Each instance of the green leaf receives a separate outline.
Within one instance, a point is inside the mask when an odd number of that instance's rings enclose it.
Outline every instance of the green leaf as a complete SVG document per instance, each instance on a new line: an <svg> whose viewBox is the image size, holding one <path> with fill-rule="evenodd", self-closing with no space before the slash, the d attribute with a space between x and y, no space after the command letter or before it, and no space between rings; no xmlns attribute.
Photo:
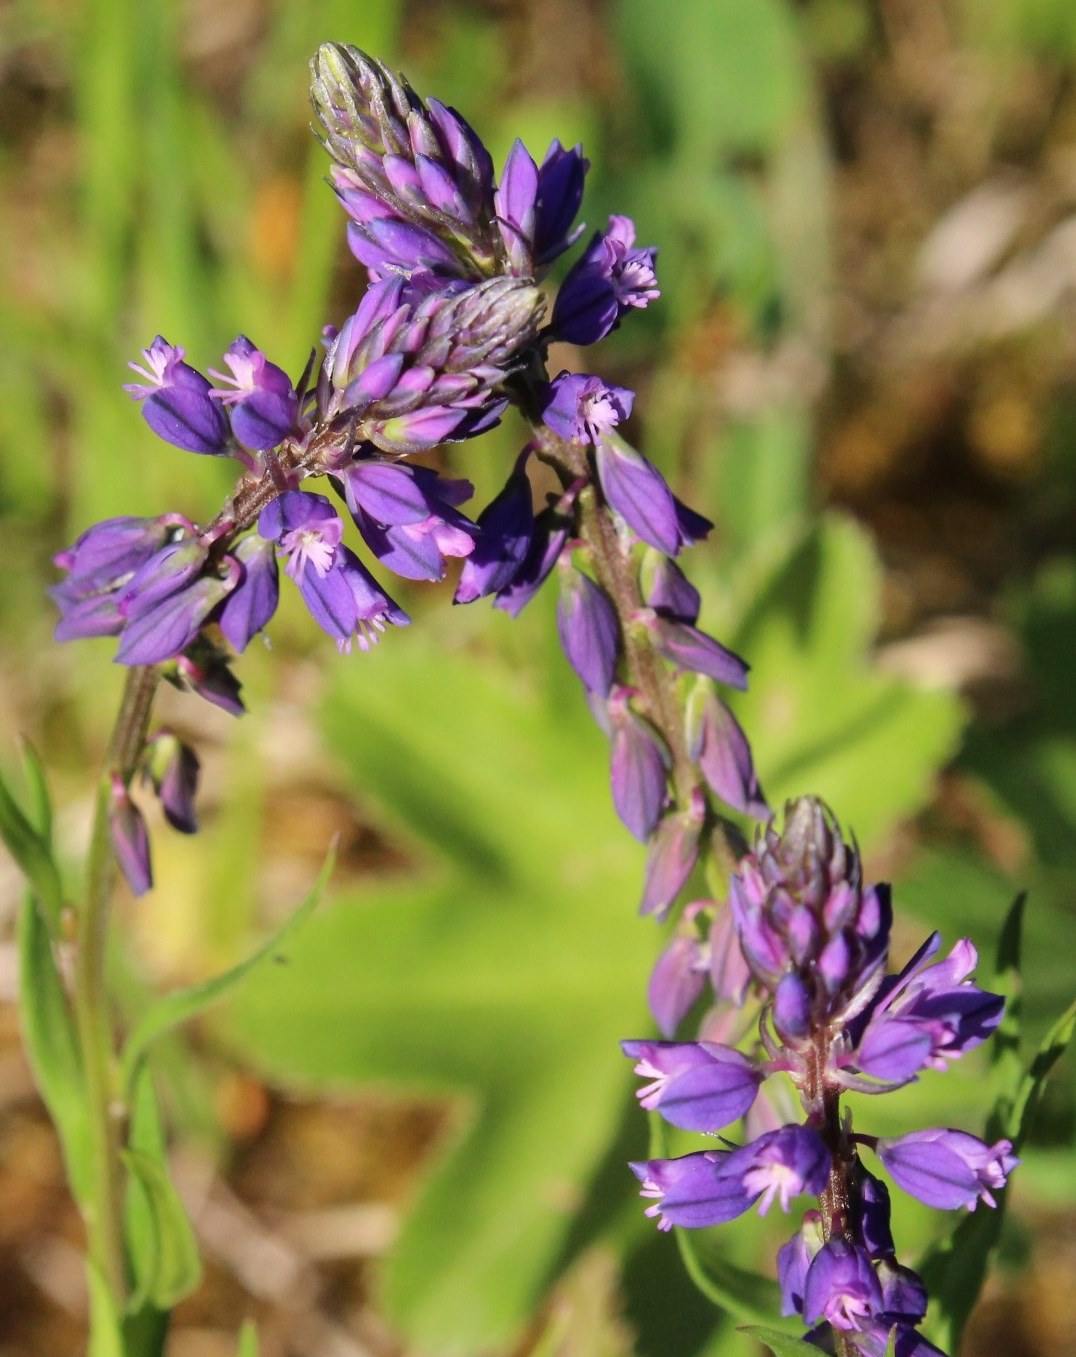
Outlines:
<svg viewBox="0 0 1076 1357"><path fill-rule="evenodd" d="M1037 1050L1014 1104L1007 1132L1015 1147L1019 1148L1024 1144L1041 1101L1047 1080L1054 1066L1071 1043L1076 1025L1076 1001L1074 1001L1049 1030Z"/></svg>
<svg viewBox="0 0 1076 1357"><path fill-rule="evenodd" d="M741 1326L738 1331L754 1339L765 1347L776 1357L817 1357L819 1349L799 1339L772 1328L758 1325Z"/></svg>
<svg viewBox="0 0 1076 1357"><path fill-rule="evenodd" d="M44 820L44 831L35 826L20 808L4 779L0 775L0 836L28 882L42 909L54 934L58 933L63 903L63 892L59 872L54 862L48 836L50 820L49 804L36 760L30 755L27 760L36 812Z"/></svg>
<svg viewBox="0 0 1076 1357"><path fill-rule="evenodd" d="M124 1087L131 1090L148 1049L158 1037L200 1013L224 996L267 959L279 957L281 949L299 929L316 907L334 868L336 849L330 849L315 884L303 902L260 947L243 961L220 975L170 994L155 1003L140 1020L128 1039L123 1052L122 1065Z"/></svg>
<svg viewBox="0 0 1076 1357"><path fill-rule="evenodd" d="M76 1199L85 1204L92 1176L85 1090L77 1038L64 984L56 963L51 937L34 900L27 894L20 908L17 933L19 968L19 1016L25 1047L35 1081L60 1137L69 1180Z"/></svg>
<svg viewBox="0 0 1076 1357"><path fill-rule="evenodd" d="M457 1117L384 1273L388 1308L416 1347L439 1354L468 1353L506 1345L527 1321L559 1266L581 1245L575 1213L604 1157L609 1131L630 1103L629 1072L617 1039L650 1030L643 993L659 939L635 918L643 856L614 819L606 777L608 749L559 659L548 689L536 682L535 668L452 652L429 617L422 633L408 634L339 675L324 709L329 742L367 804L377 801L380 823L423 867L417 876L376 881L318 913L303 932L287 970L255 977L229 1005L227 1033L262 1070L303 1085L379 1084L451 1095ZM533 656L546 644L544 599L512 628L510 642ZM633 1194L624 1171L624 1201Z"/></svg>
<svg viewBox="0 0 1076 1357"><path fill-rule="evenodd" d="M127 1307L131 1316L147 1309L167 1311L196 1287L201 1279L201 1264L193 1230L169 1176L166 1143L151 1077L143 1070L134 1091L129 1146L121 1155L129 1172L125 1212L127 1246L135 1284Z"/></svg>
<svg viewBox="0 0 1076 1357"><path fill-rule="evenodd" d="M878 622L881 584L879 564L866 534L851 521L830 514L794 540L760 582L745 565L741 588L745 592L738 621L715 632L751 663L749 692L734 702L737 715L750 736L756 763L770 803L778 807L786 798L810 792L824 797L866 850L877 844L897 819L914 813L930 800L935 772L953 752L963 721L959 702L947 691L922 691L873 667L869 658Z"/></svg>

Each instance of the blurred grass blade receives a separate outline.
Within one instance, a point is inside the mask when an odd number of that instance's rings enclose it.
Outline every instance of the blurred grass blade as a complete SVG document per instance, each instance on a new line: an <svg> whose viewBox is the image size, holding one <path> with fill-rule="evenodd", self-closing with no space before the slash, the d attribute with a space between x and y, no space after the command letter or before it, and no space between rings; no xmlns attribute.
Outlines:
<svg viewBox="0 0 1076 1357"><path fill-rule="evenodd" d="M310 915L319 901L335 865L335 845L329 852L313 888L303 902L255 952L228 971L197 984L169 994L152 1006L137 1025L126 1043L122 1058L123 1085L128 1091L133 1088L146 1052L157 1037L195 1016L223 997L265 960L279 954L280 949Z"/></svg>

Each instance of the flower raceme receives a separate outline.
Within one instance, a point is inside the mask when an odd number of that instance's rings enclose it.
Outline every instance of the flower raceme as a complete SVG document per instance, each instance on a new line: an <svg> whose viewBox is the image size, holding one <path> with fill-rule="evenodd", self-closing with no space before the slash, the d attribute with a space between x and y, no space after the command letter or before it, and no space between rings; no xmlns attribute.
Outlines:
<svg viewBox="0 0 1076 1357"><path fill-rule="evenodd" d="M708 941L698 938L697 922L709 911L703 902L692 906L655 972L650 999L666 1031L673 1030L711 977L718 1005L742 1001L747 982L761 999L758 1046L749 1053L715 1040L624 1042L623 1048L645 1081L639 1103L681 1129L719 1134L744 1117L749 1135L742 1146L631 1165L662 1228L712 1226L777 1199L786 1211L793 1196L828 1194L830 1219L824 1230L818 1213L809 1211L803 1227L783 1249L778 1264L786 1313L850 1334L863 1353L883 1352L891 1329L898 1329L898 1351L935 1352L915 1330L926 1309L921 1280L897 1264L889 1226L888 1190L861 1162L860 1151L869 1147L897 1186L934 1208L974 1210L980 1201L991 1207L1017 1161L1007 1140L990 1145L963 1131L937 1127L890 1139L856 1134L838 1102L847 1090L878 1094L916 1080L925 1069L942 1069L990 1035L1002 1017L1003 999L974 985L975 949L964 939L940 962L935 934L900 972L887 974L891 911L888 887L864 884L859 856L822 802L805 797L786 806L782 827L771 821L731 879L725 918L735 933L714 924ZM767 1125L768 1079L786 1075L800 1095L805 1120L750 1136L752 1124ZM738 944L743 962L729 966L729 943Z"/></svg>

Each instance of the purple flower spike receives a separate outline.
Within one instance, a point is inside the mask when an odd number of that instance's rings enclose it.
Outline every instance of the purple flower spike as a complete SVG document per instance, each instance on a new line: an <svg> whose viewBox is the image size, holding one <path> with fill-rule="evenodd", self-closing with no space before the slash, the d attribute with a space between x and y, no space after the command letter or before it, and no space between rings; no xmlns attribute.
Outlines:
<svg viewBox="0 0 1076 1357"><path fill-rule="evenodd" d="M556 299L550 329L557 338L578 345L595 343L606 336L618 323L627 310L646 306L660 295L654 267L656 249L634 249L635 229L631 219L621 216L611 216L607 233L596 235L581 258L568 274Z"/></svg>
<svg viewBox="0 0 1076 1357"><path fill-rule="evenodd" d="M768 818L770 813L756 775L747 738L730 711L720 700L709 683L699 682L693 690L686 711L688 755L696 762L713 792L732 809L759 819Z"/></svg>
<svg viewBox="0 0 1076 1357"><path fill-rule="evenodd" d="M142 355L145 366L129 363L132 370L146 379L145 383L129 383L123 387L134 399L142 401L142 416L159 437L185 450L206 455L225 455L229 450L229 428L219 406L212 398L212 389L208 379L184 361L185 349L168 344L159 334Z"/></svg>
<svg viewBox="0 0 1076 1357"><path fill-rule="evenodd" d="M480 514L477 521L479 536L462 570L453 603L466 604L492 593L498 593L510 584L523 565L530 547L535 520L531 487L525 469L531 450L529 446L521 453L505 486Z"/></svg>
<svg viewBox="0 0 1076 1357"><path fill-rule="evenodd" d="M607 502L640 539L668 556L676 556L681 542L674 498L660 472L645 457L618 438L604 438L597 444L596 465L602 492Z"/></svg>
<svg viewBox="0 0 1076 1357"><path fill-rule="evenodd" d="M631 690L617 686L612 692L607 707L611 730L611 780L613 800L618 815L633 835L642 842L648 841L656 831L667 797L667 778L670 756L662 738L649 721L633 712L629 704Z"/></svg>
<svg viewBox="0 0 1076 1357"><path fill-rule="evenodd" d="M653 914L660 920L664 919L679 893L689 878L697 860L700 836L705 818L705 804L697 793L689 806L684 810L667 814L657 828L647 861L643 896L639 912L644 915Z"/></svg>
<svg viewBox="0 0 1076 1357"><path fill-rule="evenodd" d="M643 1041L625 1041L620 1044L625 1054L636 1061L635 1073L652 1081L637 1092L640 1104L648 1110L657 1110L666 1121L685 1130L717 1132L743 1116L753 1104L763 1077L761 1071L745 1056L733 1048L717 1044Z"/></svg>
<svg viewBox="0 0 1076 1357"><path fill-rule="evenodd" d="M648 1003L650 1011L664 1036L671 1038L682 1020L701 996L705 986L708 968L706 950L693 931L690 935L677 934L659 956L651 974L648 986ZM688 917L688 908L683 915Z"/></svg>
<svg viewBox="0 0 1076 1357"><path fill-rule="evenodd" d="M1004 1187L1008 1176L1020 1161L1012 1153L1012 1142L1003 1139L990 1146L976 1137L957 1130L933 1129L911 1133L897 1139L878 1139L877 1152L890 1175L905 1191L928 1205L941 1209L975 1208L980 1199L992 1208L996 1203L993 1193Z"/></svg>
<svg viewBox="0 0 1076 1357"><path fill-rule="evenodd" d="M111 797L109 811L109 826L111 841L116 860L132 892L138 897L151 890L153 882L149 839L144 817L131 798L123 781L117 774L113 774L111 782Z"/></svg>
<svg viewBox="0 0 1076 1357"><path fill-rule="evenodd" d="M870 1259L862 1250L840 1238L834 1238L822 1246L809 1267L804 1284L804 1318L809 1324L825 1320L838 1330L844 1332L863 1329L882 1308L882 1291Z"/></svg>
<svg viewBox="0 0 1076 1357"><path fill-rule="evenodd" d="M243 567L239 584L226 598L216 619L229 644L238 653L242 652L253 637L267 625L276 611L279 595L278 570L272 544L255 535L248 535L233 548L231 555Z"/></svg>
<svg viewBox="0 0 1076 1357"><path fill-rule="evenodd" d="M629 389L608 385L599 377L562 371L547 387L542 416L544 423L559 436L568 441L575 440L599 446L604 438L621 422L630 416L635 394Z"/></svg>
<svg viewBox="0 0 1076 1357"><path fill-rule="evenodd" d="M213 390L210 395L222 404L230 407L232 431L241 444L253 450L266 450L277 446L294 430L298 411L298 398L286 373L273 363L244 336L240 335L224 355L224 361L232 375L209 369L209 375L232 386L235 390Z"/></svg>
<svg viewBox="0 0 1076 1357"><path fill-rule="evenodd" d="M718 1177L717 1168L727 1151L706 1151L672 1159L657 1159L628 1165L642 1184L641 1195L654 1201L644 1214L658 1218L658 1228L666 1232L673 1227L700 1228L727 1222L745 1213L753 1203L754 1196L746 1192L734 1177Z"/></svg>
<svg viewBox="0 0 1076 1357"><path fill-rule="evenodd" d="M564 653L587 690L601 697L608 696L615 674L620 645L619 627L616 614L611 602L602 589L573 565L567 558L562 558L561 591L557 607L557 631Z"/></svg>

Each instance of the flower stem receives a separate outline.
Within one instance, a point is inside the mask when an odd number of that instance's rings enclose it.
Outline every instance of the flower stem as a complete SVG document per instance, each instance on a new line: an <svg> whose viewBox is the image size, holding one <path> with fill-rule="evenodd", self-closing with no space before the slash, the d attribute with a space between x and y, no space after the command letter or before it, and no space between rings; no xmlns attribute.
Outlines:
<svg viewBox="0 0 1076 1357"><path fill-rule="evenodd" d="M127 1285L122 1219L124 1174L121 1159L124 1109L117 1099L115 1037L106 980L106 965L109 913L116 870L109 829L109 812L114 774L129 784L142 752L159 675L155 667L132 667L128 672L124 692L98 786L87 865L85 895L75 923L73 993L74 1016L84 1071L93 1164L91 1198L82 1204L88 1237L89 1259L104 1278L118 1309L122 1311Z"/></svg>

